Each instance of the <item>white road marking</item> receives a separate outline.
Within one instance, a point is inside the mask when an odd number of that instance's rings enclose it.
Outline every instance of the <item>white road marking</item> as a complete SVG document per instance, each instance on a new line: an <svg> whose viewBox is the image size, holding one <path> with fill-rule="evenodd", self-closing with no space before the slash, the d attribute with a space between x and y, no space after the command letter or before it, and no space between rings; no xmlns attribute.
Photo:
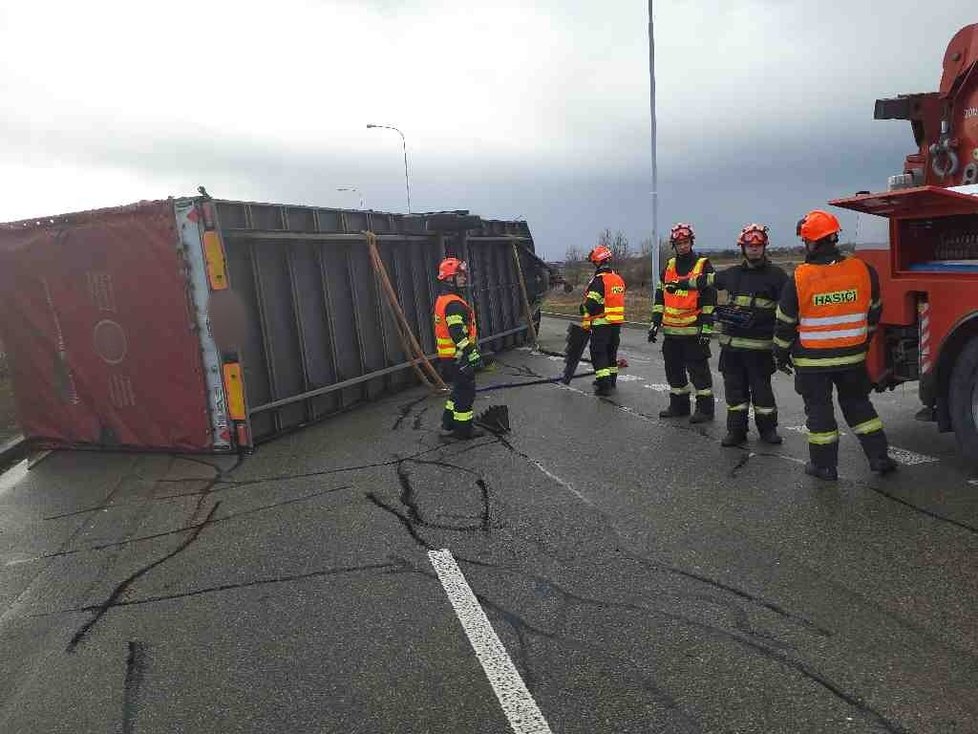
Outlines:
<svg viewBox="0 0 978 734"><path fill-rule="evenodd" d="M448 549L428 552L429 559L468 638L515 734L553 734L551 730L478 601Z"/></svg>
<svg viewBox="0 0 978 734"><path fill-rule="evenodd" d="M647 384L642 387L658 392L667 392L670 390L670 386L667 384Z"/></svg>
<svg viewBox="0 0 978 734"><path fill-rule="evenodd" d="M927 463L934 463L939 461L939 459L931 456L919 454L908 450L890 445L889 448L889 455L896 461L901 464L908 465L913 465Z"/></svg>
<svg viewBox="0 0 978 734"><path fill-rule="evenodd" d="M638 375L623 374L619 374L617 380L619 382L644 381L644 378Z"/></svg>

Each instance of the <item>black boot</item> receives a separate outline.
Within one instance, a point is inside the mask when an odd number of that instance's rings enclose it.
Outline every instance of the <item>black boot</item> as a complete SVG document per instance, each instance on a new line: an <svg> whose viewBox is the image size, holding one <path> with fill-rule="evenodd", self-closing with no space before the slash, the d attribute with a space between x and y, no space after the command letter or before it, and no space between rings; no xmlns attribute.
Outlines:
<svg viewBox="0 0 978 734"><path fill-rule="evenodd" d="M706 396L696 396L696 410L690 418L690 423L694 424L712 421L715 415L715 406L714 399L712 395Z"/></svg>
<svg viewBox="0 0 978 734"><path fill-rule="evenodd" d="M610 379L609 377L602 377L595 380L594 394L598 396L607 396L611 394L612 390Z"/></svg>
<svg viewBox="0 0 978 734"><path fill-rule="evenodd" d="M835 467L819 466L810 461L805 465L805 474L827 481L836 481L838 477L837 469Z"/></svg>
<svg viewBox="0 0 978 734"><path fill-rule="evenodd" d="M783 443L783 439L773 426L772 428L768 428L759 431L760 440L765 443L775 445L779 445Z"/></svg>
<svg viewBox="0 0 978 734"><path fill-rule="evenodd" d="M782 443L783 439L778 433L776 429L777 425L777 412L765 414L757 413L757 408L755 405L755 423L758 430L760 439L762 442L774 445L778 445Z"/></svg>
<svg viewBox="0 0 978 734"><path fill-rule="evenodd" d="M726 447L732 447L739 446L746 442L747 438L747 435L745 431L728 430L727 434L721 439L721 446Z"/></svg>
<svg viewBox="0 0 978 734"><path fill-rule="evenodd" d="M659 416L661 418L685 417L690 415L690 403L688 394L677 395L675 394L670 394L670 404L667 409L660 411Z"/></svg>
<svg viewBox="0 0 978 734"><path fill-rule="evenodd" d="M459 440L469 440L487 435L484 430L474 425L472 421L466 421L464 422L456 422L453 437Z"/></svg>
<svg viewBox="0 0 978 734"><path fill-rule="evenodd" d="M872 471L882 476L893 472L897 470L897 463L888 455L883 456L883 457L870 461L870 467Z"/></svg>

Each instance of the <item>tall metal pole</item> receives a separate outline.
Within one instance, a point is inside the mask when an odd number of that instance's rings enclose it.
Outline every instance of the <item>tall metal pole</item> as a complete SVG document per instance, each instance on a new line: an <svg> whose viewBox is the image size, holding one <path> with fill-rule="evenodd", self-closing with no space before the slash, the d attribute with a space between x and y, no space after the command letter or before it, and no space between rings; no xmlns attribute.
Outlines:
<svg viewBox="0 0 978 734"><path fill-rule="evenodd" d="M651 141L652 209L652 229L653 233L651 294L654 303L660 271L659 266L659 248L660 250L658 222L657 156L657 142L655 79L654 29L653 12L653 0L649 0L648 7L649 20L648 24L649 48L650 98Z"/></svg>
<svg viewBox="0 0 978 734"><path fill-rule="evenodd" d="M372 124L365 125L369 129L376 128L393 130L401 136L403 152L405 177L405 181L407 197L407 213L411 213L410 187L409 183L408 164L408 160L406 146L406 139L402 131L395 126Z"/></svg>

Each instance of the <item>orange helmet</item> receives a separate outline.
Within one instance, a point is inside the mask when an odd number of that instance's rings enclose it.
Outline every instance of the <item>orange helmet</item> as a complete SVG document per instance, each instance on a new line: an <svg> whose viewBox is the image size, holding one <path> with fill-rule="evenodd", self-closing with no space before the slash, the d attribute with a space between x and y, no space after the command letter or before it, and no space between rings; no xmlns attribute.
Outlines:
<svg viewBox="0 0 978 734"><path fill-rule="evenodd" d="M755 245L767 246L769 243L768 226L755 223L751 223L743 228L738 238L737 242L740 246Z"/></svg>
<svg viewBox="0 0 978 734"><path fill-rule="evenodd" d="M832 214L822 210L812 210L806 214L804 218L798 222L797 233L803 240L811 242L817 241L841 231L841 226L837 218Z"/></svg>
<svg viewBox="0 0 978 734"><path fill-rule="evenodd" d="M671 228L670 235L670 242L674 244L678 241L686 239L695 240L695 234L692 225L680 222L676 224Z"/></svg>
<svg viewBox="0 0 978 734"><path fill-rule="evenodd" d="M438 280L446 280L460 273L467 274L467 266L464 261L453 257L447 257L440 263L437 276Z"/></svg>
<svg viewBox="0 0 978 734"><path fill-rule="evenodd" d="M604 245L598 245L590 251L587 257L588 261L595 265L599 265L612 259L613 255L610 249Z"/></svg>

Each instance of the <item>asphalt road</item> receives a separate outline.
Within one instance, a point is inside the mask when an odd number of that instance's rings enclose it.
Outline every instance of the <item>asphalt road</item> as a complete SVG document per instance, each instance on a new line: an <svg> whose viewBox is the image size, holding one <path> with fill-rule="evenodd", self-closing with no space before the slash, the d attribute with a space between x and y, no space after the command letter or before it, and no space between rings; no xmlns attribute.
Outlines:
<svg viewBox="0 0 978 734"><path fill-rule="evenodd" d="M507 403L514 430L503 440L490 436L465 444L438 440L439 400L418 389L393 396L265 445L246 459L54 452L29 471L20 464L0 477L0 732L448 732L703 732L978 732L978 489L973 465L955 455L953 438L910 418L917 407L912 389L875 397L902 468L883 480L870 474L853 435L843 436L839 483L820 483L801 472L807 452L802 407L789 378L776 379L785 445L722 449L722 417L706 427L656 417L667 398L659 349L639 331L625 331L623 352L631 364L612 399L593 398L589 382L491 392L476 405ZM482 384L557 374L562 364L544 355L518 350L500 355L496 370L478 377ZM449 550L477 603L458 602L459 587L438 578L429 551ZM543 345L559 350L565 322L544 320ZM539 710L511 726L508 716L525 703ZM483 611L501 646L477 628Z"/></svg>

